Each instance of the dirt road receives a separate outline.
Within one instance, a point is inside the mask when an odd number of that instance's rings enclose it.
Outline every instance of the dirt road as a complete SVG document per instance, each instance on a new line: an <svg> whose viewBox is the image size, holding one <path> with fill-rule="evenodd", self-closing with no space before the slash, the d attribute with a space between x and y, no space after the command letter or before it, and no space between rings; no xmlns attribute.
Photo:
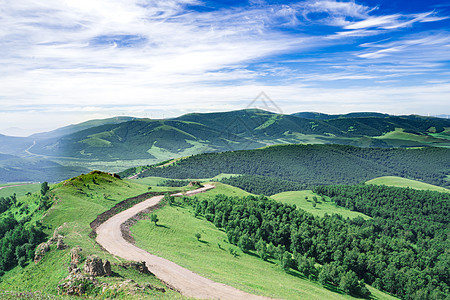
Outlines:
<svg viewBox="0 0 450 300"><path fill-rule="evenodd" d="M163 196L155 196L140 203L112 217L102 224L97 229L97 242L109 252L114 255L133 261L145 261L149 270L168 285L177 290L182 294L189 297L204 299L270 299L264 297L252 295L229 286L209 280L170 261L151 254L127 242L122 236L120 225L143 210L156 205L162 200ZM212 185L205 185L204 187L186 193L187 196L193 195L215 187Z"/></svg>

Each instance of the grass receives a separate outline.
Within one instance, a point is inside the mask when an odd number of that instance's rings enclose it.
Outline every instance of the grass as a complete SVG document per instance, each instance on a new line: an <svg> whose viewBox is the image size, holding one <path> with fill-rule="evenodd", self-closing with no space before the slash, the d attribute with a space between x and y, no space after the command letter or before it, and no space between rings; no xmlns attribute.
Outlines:
<svg viewBox="0 0 450 300"><path fill-rule="evenodd" d="M201 200L207 198L214 197L215 195L224 194L228 196L232 196L241 197L251 195L253 195L239 188L228 185L223 183L215 182L207 182L215 185L215 188L205 193L197 194L196 197Z"/></svg>
<svg viewBox="0 0 450 300"><path fill-rule="evenodd" d="M0 290L17 291L40 291L55 295L57 286L61 280L67 276L70 259L70 249L76 246L80 246L85 256L94 254L113 263L118 263L124 261L111 255L102 249L89 235L91 229L89 224L101 213L109 209L119 202L128 198L148 191L148 186L126 180L119 180L104 174L86 174L53 186L50 193L55 201L53 205L42 219L42 223L48 227L47 232L50 237L58 227L58 232L64 236L64 241L70 248L63 250L53 250L47 253L42 261L36 265L32 262L24 268L17 267L4 275L1 279ZM113 266L113 271L118 275L111 278L98 277L99 281L112 283L122 281L129 278L137 282L145 282L155 286L161 287L165 286L156 277L141 274L136 271L125 270L118 266ZM180 297L179 293L166 289L166 293L156 291L137 293L136 297L143 296L154 299L175 299ZM133 299L126 293L118 295L120 299ZM22 197L17 200L22 201Z"/></svg>
<svg viewBox="0 0 450 300"><path fill-rule="evenodd" d="M439 138L435 136L429 135L419 135L411 133L404 132L404 128L396 128L395 131L392 131L384 134L383 136L375 137L374 138L385 140L400 140L417 142L425 144L438 143L446 143L450 142L448 140Z"/></svg>
<svg viewBox="0 0 450 300"><path fill-rule="evenodd" d="M152 176L148 177L135 179L133 179L133 183L134 182L151 186L157 186L157 185L162 183L165 181L170 179L171 178L157 177L153 177ZM192 181L217 181L222 179L236 176L240 176L240 174L226 174L222 173L212 178L196 179L183 179L181 180Z"/></svg>
<svg viewBox="0 0 450 300"><path fill-rule="evenodd" d="M302 209L316 216L322 217L326 214L330 215L335 214L339 214L346 218L352 219L360 216L366 219L370 219L370 217L364 214L357 212L351 211L342 207L336 206L334 202L331 201L329 197L322 197L314 193L310 190L305 190L301 191L295 191L283 192L269 197L280 202L292 205L296 205L297 209ZM317 197L318 201L316 204L316 207L313 207L313 196Z"/></svg>
<svg viewBox="0 0 450 300"><path fill-rule="evenodd" d="M442 192L450 192L450 190L445 188L418 181L404 178L395 176L383 176L367 181L366 184L385 185L389 186L402 187L406 188L407 187L420 190L426 190Z"/></svg>
<svg viewBox="0 0 450 300"><path fill-rule="evenodd" d="M137 242L137 246L146 250L153 254L163 257L199 274L215 281L227 284L250 293L272 297L288 299L351 299L351 296L324 288L318 283L305 279L303 275L292 269L289 274L285 272L272 260L265 262L253 254L245 254L237 247L228 243L225 232L216 228L213 224L203 219L195 218L190 210L178 207L166 206L156 212L160 221L158 227L148 220L142 220L132 227L132 233ZM396 299L377 290L370 288L376 299ZM230 254L230 248L238 253L237 258ZM200 233L201 237L198 242L195 233ZM222 189L226 187L218 187Z"/></svg>
<svg viewBox="0 0 450 300"><path fill-rule="evenodd" d="M21 197L26 195L28 192L33 193L39 191L41 186L41 185L37 183L35 184L23 184L25 185L7 187L0 189L0 197L7 197L12 195L15 193L17 197ZM16 185L14 184L4 184L6 185L1 185L3 186Z"/></svg>

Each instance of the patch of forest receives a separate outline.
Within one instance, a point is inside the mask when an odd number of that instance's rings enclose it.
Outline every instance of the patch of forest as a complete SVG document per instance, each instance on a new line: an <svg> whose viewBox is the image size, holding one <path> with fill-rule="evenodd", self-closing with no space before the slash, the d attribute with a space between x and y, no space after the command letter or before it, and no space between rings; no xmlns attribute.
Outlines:
<svg viewBox="0 0 450 300"><path fill-rule="evenodd" d="M254 175L267 176L309 185L358 184L377 177L389 175L398 176L419 180L432 184L446 187L450 186L450 182L445 179L450 169L450 149L429 147L417 149L387 148L364 148L342 145L296 145L292 144L253 150L234 151L219 153L206 153L192 156L178 161L172 165L161 168L150 168L142 172L138 177L156 176L175 179L200 178L211 178L221 173Z"/></svg>
<svg viewBox="0 0 450 300"><path fill-rule="evenodd" d="M34 214L41 214L47 210L51 205L48 183L44 182L41 186L41 194L27 195L30 201L26 203L18 200L15 194L8 197L0 197L0 278L6 272L19 265L23 267L35 257L35 250L38 244L44 241L46 237L43 226L38 222L32 221Z"/></svg>
<svg viewBox="0 0 450 300"><path fill-rule="evenodd" d="M356 296L369 297L370 293L365 286L365 282L404 299L445 299L450 292L450 265L448 216L450 207L450 195L442 193L381 186L367 186L339 187L317 187L316 192L329 196L337 201L355 209L362 207L361 211L374 217L368 221L361 218L345 219L338 215L316 217L293 206L276 202L264 196L230 197L222 194L201 201L194 198L172 198L167 202L172 205L191 206L195 216L201 216L226 231L230 243L237 245L245 252L254 252L264 260L270 257L278 259L282 268L289 272L290 267L296 269L312 280L316 280L325 286L330 285L336 286L348 293Z"/></svg>

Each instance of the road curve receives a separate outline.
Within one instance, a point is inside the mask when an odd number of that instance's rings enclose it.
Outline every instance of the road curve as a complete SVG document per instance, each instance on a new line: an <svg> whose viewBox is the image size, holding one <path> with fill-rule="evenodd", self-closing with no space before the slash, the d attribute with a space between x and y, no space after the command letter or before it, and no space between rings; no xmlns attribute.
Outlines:
<svg viewBox="0 0 450 300"><path fill-rule="evenodd" d="M168 260L151 254L129 243L123 238L120 226L125 222L143 210L155 206L162 200L163 195L150 198L112 217L100 225L96 230L97 234L96 241L111 254L133 261L145 261L149 270L169 286L177 290L182 294L188 297L203 299L270 299L265 297L252 295L224 284L218 283L203 277ZM215 187L212 185L205 185L204 187L185 193L188 196L203 192ZM182 194L174 194L178 196Z"/></svg>

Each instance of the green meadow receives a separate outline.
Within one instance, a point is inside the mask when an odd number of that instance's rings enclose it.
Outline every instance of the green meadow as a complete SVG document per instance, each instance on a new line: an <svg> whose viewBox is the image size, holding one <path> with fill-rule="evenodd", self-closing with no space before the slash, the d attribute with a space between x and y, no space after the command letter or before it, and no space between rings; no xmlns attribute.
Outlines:
<svg viewBox="0 0 450 300"><path fill-rule="evenodd" d="M310 190L305 190L301 191L295 191L283 192L269 197L280 202L292 205L296 205L297 209L302 209L316 216L322 217L326 214L330 215L335 214L339 214L346 218L350 218L352 219L360 216L365 219L370 219L370 217L364 214L346 209L338 206L327 197L323 197L318 195L314 193ZM318 198L316 204L314 207L314 197Z"/></svg>
<svg viewBox="0 0 450 300"><path fill-rule="evenodd" d="M36 183L37 184L25 184L17 183L18 186L11 186L17 184L5 184L0 186L0 193L0 197L5 197L13 195L15 193L17 197L21 197L26 195L28 192L32 193L36 192L40 190L40 184Z"/></svg>
<svg viewBox="0 0 450 300"><path fill-rule="evenodd" d="M385 176L373 179L366 182L366 184L383 185L398 187L402 187L407 188L407 187L420 190L426 190L442 192L450 192L448 189L419 181L395 176Z"/></svg>

